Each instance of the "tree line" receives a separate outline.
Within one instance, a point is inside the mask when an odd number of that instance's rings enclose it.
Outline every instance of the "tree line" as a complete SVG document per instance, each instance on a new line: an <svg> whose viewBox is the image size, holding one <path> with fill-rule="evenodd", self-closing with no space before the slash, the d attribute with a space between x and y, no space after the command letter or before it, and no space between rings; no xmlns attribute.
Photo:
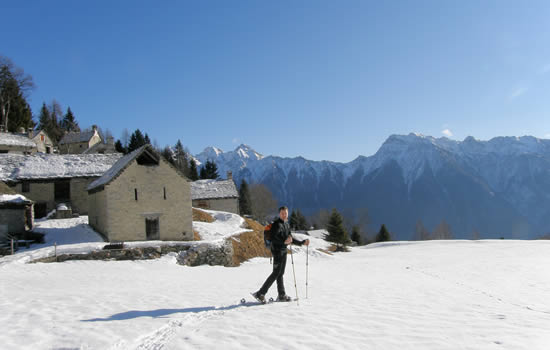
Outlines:
<svg viewBox="0 0 550 350"><path fill-rule="evenodd" d="M31 108L27 101L28 93L36 87L31 75L25 73L23 69L17 66L8 57L0 56L0 131L13 132L19 132L22 128L26 132L30 129L44 130L48 135L56 147L66 132L80 132L81 130L74 114L70 107L64 111L59 102L54 99L48 105L44 102L37 116L33 116ZM102 140L106 141L104 136L109 136L110 132L106 129L106 135L102 135L101 128L97 127L98 130L102 136Z"/></svg>

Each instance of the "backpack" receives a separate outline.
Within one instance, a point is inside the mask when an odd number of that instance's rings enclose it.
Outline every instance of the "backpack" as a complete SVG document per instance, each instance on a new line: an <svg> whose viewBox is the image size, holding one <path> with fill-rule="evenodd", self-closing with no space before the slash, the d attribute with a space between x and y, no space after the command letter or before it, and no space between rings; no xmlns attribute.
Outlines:
<svg viewBox="0 0 550 350"><path fill-rule="evenodd" d="M264 244L267 249L270 249L271 247L271 238L272 240L271 234L271 230L273 223L270 223L264 227Z"/></svg>

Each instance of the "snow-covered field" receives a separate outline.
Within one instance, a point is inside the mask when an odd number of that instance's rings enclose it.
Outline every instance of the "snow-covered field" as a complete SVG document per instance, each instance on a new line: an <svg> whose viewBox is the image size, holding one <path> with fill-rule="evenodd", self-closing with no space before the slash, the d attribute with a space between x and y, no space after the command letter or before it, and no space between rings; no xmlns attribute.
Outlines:
<svg viewBox="0 0 550 350"><path fill-rule="evenodd" d="M308 298L305 298L306 256L304 249L296 249L294 256L299 302L262 305L240 304L240 298L251 299L249 293L258 289L272 268L267 258L257 258L236 268L213 266L187 267L178 265L173 254L157 260L112 262L94 261L74 261L55 264L25 264L10 257L0 258L0 349L321 349L548 349L550 345L550 241L433 241L411 243L401 242L371 245L331 256L317 252L310 248ZM295 295L291 261L289 256L285 283L288 295ZM275 296L277 289L273 286L268 296Z"/></svg>

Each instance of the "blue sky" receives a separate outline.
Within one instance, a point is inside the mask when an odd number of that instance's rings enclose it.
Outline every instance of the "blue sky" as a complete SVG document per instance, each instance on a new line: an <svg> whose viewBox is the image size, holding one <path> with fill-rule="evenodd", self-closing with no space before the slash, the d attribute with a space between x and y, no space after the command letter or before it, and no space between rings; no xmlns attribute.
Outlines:
<svg viewBox="0 0 550 350"><path fill-rule="evenodd" d="M119 138L125 127L131 132L138 128L162 146L175 144L178 139L195 155L208 146L216 146L227 152L244 142L263 154L347 162L361 155L372 156L390 134L417 133L460 140L470 135L483 141L493 137L530 135L550 139L550 2L543 1L215 1L36 1L0 2L2 12L0 52L33 77L36 87L28 97L34 114L38 114L41 104L56 99L65 109L70 106L82 128L97 124Z"/></svg>

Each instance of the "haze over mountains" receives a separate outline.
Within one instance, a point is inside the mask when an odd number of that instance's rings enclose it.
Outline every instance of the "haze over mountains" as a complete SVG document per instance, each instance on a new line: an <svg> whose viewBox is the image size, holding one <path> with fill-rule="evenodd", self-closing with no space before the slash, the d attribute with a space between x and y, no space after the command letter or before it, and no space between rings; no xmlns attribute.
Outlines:
<svg viewBox="0 0 550 350"><path fill-rule="evenodd" d="M534 238L550 232L550 141L529 136L521 137L497 137L485 142L469 137L462 141L412 134L390 136L372 157L361 156L348 163L324 161L312 161L302 158L265 157L248 146L242 144L233 151L225 152L211 146L195 156L202 164L208 159L214 160L222 177L230 170L238 186L243 178L249 183L261 183L266 185L278 200L292 208L298 208L307 215L322 209L337 208L341 210L361 208L368 208L371 230L376 230L382 223L386 224L396 239L412 239L418 220L430 231L444 219L450 226L455 238L471 238L475 230L481 238Z"/></svg>

